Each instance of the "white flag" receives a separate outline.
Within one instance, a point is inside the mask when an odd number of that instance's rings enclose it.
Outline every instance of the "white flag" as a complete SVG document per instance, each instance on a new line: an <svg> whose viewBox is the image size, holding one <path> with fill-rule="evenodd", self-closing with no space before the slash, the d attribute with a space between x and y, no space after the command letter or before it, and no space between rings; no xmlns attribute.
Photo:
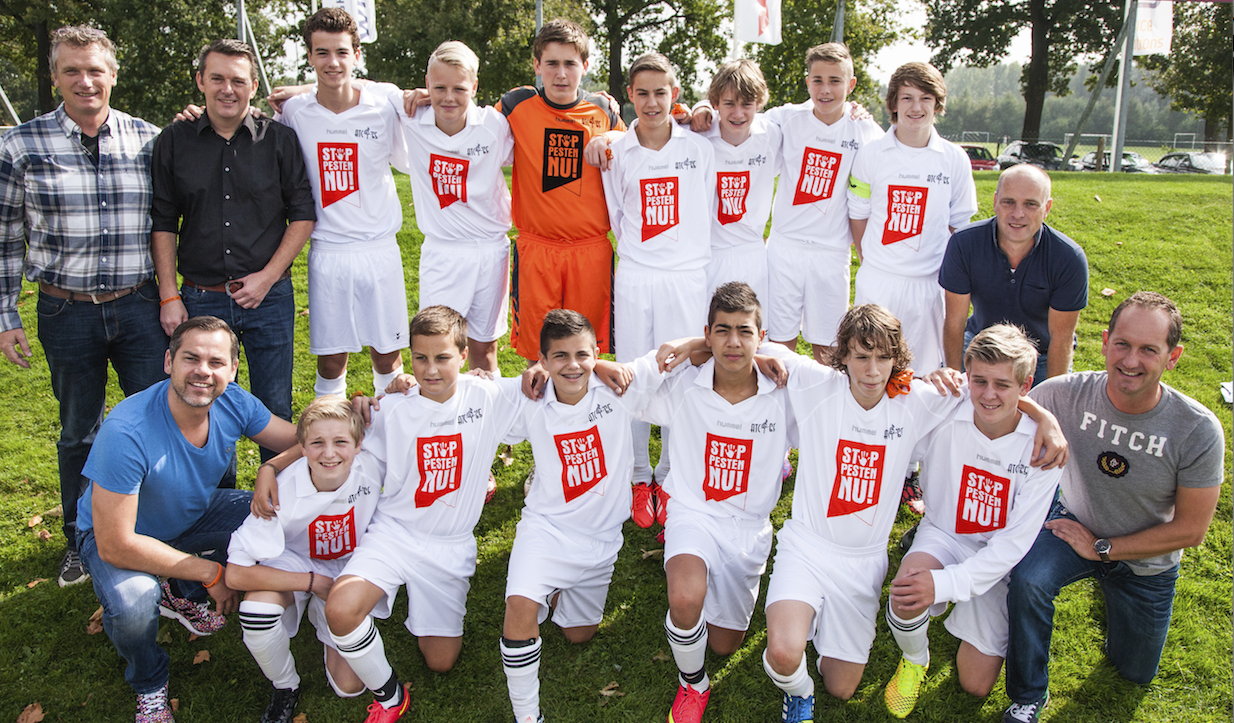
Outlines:
<svg viewBox="0 0 1234 723"><path fill-rule="evenodd" d="M734 15L735 37L738 42L757 42L776 45L781 44L781 0L734 0Z"/></svg>
<svg viewBox="0 0 1234 723"><path fill-rule="evenodd" d="M1136 27L1134 49L1134 56L1160 54L1169 54L1171 50L1173 4L1171 0L1139 0L1136 15Z"/></svg>
<svg viewBox="0 0 1234 723"><path fill-rule="evenodd" d="M375 0L323 0L322 7L340 7L347 11L357 23L359 36L361 43L371 43L377 39Z"/></svg>

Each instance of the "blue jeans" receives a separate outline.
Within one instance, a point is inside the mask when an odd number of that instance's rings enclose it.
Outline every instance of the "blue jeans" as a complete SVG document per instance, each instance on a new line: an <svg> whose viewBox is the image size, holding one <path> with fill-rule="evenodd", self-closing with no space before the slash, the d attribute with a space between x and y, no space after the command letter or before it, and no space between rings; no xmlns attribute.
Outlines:
<svg viewBox="0 0 1234 723"><path fill-rule="evenodd" d="M216 316L229 324L243 346L248 368L250 391L275 415L287 421L292 421L292 371L294 344L295 313L294 290L289 277L275 283L261 304L253 309L243 309L224 292L212 292L184 286L180 292L189 317L205 315ZM261 447L260 452L263 462L274 456L275 452Z"/></svg>
<svg viewBox="0 0 1234 723"><path fill-rule="evenodd" d="M1022 704L1035 702L1044 696L1048 687L1048 666L1054 614L1054 600L1064 586L1088 577L1096 577L1105 598L1107 632L1105 653L1121 676L1137 684L1148 684L1156 675L1169 628L1178 566L1154 576L1136 576L1125 562L1089 561L1076 554L1069 544L1043 528L1030 551L1011 573L1008 597L1009 645L1006 663L1006 691L1012 701ZM1047 519L1075 518L1056 500Z"/></svg>
<svg viewBox="0 0 1234 723"><path fill-rule="evenodd" d="M37 305L38 337L47 359L53 392L58 401L61 430L57 451L64 533L69 547L76 549L77 502L86 485L82 470L104 415L108 361L114 367L122 390L127 397L165 378L164 357L169 342L159 323L158 289L156 283L148 282L136 290L116 300L96 305L91 301L59 299L39 291Z"/></svg>
<svg viewBox="0 0 1234 723"><path fill-rule="evenodd" d="M77 543L86 570L90 573L95 592L104 610L102 626L126 664L125 679L138 694L154 692L167 683L169 676L169 656L157 643L159 604L162 596L159 577L147 573L115 567L100 558L94 533L93 529L79 532ZM170 546L186 553L205 553L203 557L225 564L230 536L249 514L251 492L236 490L216 490L206 511L198 521L179 537L166 543ZM195 600L205 599L201 582L179 582L181 594Z"/></svg>

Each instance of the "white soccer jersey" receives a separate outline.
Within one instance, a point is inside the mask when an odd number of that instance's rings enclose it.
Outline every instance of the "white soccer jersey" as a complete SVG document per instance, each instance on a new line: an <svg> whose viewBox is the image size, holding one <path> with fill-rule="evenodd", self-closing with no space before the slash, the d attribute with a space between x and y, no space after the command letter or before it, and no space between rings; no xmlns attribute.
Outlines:
<svg viewBox="0 0 1234 723"><path fill-rule="evenodd" d="M637 118L622 138L612 144L612 164L602 177L611 226L617 239L617 251L622 262L632 262L652 269L682 271L703 269L711 257L711 217L716 212L714 154L710 142L672 122L672 138L658 152L641 146L636 134Z"/></svg>
<svg viewBox="0 0 1234 723"><path fill-rule="evenodd" d="M973 549L974 554L963 562L932 571L936 602L962 602L984 593L1010 572L1029 550L1040 531L1062 473L1062 468L1046 471L1030 466L1037 423L1023 414L1015 431L992 441L975 427L973 403L966 399L949 418L919 443L914 458L922 460L921 486L925 507L924 520Z"/></svg>
<svg viewBox="0 0 1234 723"><path fill-rule="evenodd" d="M317 207L317 220L311 238L339 244L393 239L402 226L402 211L390 167L404 152L398 114L385 96L398 88L388 84L371 84L360 89L359 104L338 114L319 104L315 93L305 93L288 99L276 119L295 130L300 143Z"/></svg>
<svg viewBox="0 0 1234 723"><path fill-rule="evenodd" d="M417 226L429 242L505 242L511 223L511 197L502 167L510 164L513 147L513 138L505 117L495 109L471 104L467 111L466 127L451 137L435 125L435 114L431 108L420 108L414 117L408 117L400 111L408 155L406 165L397 166L410 177ZM396 102L401 106L401 95Z"/></svg>
<svg viewBox="0 0 1234 723"><path fill-rule="evenodd" d="M459 375L455 394L443 404L421 396L417 386L405 395L384 396L364 440L364 449L386 463L386 474L375 520L402 526L416 536L454 537L471 534L481 514L488 476L497 447L509 431L524 402L520 378L490 381L469 375Z"/></svg>
<svg viewBox="0 0 1234 723"><path fill-rule="evenodd" d="M377 458L362 449L354 459L348 479L335 491L318 491L311 481L307 460L299 459L278 475L280 508L274 519L266 520L250 515L232 535L228 549L228 562L245 566L252 566L281 556L287 551L312 561L340 561L348 558L358 545L376 508L381 489L384 466Z"/></svg>
<svg viewBox="0 0 1234 723"><path fill-rule="evenodd" d="M630 363L635 378L623 396L618 396L593 374L588 383L587 395L576 405L568 405L557 401L551 380L539 401L525 405L507 441L527 439L531 442L535 463L536 479L525 502L525 509L548 518L555 527L611 542L622 538L621 526L630 515L632 497L630 481L634 464L630 422L651 400L662 379L652 352Z"/></svg>
<svg viewBox="0 0 1234 723"><path fill-rule="evenodd" d="M858 153L848 191L849 215L856 219L869 219L861 244L864 264L883 271L910 277L937 277L952 228L967 224L977 211L977 201L969 158L959 146L943 139L933 128L926 148L908 148L895 139L894 126L885 136Z"/></svg>
<svg viewBox="0 0 1234 723"><path fill-rule="evenodd" d="M771 343L760 349L785 360L790 375L787 390L792 400L792 412L800 431L799 462L791 516L795 522L832 545L862 553L885 548L899 506L903 482L916 442L942 422L958 404L960 398L940 395L930 383L914 380L911 393L881 399L870 411L862 408L851 393L848 375L791 352L780 353Z"/></svg>
<svg viewBox="0 0 1234 723"><path fill-rule="evenodd" d="M760 373L756 395L733 405L713 390L714 359L699 367L680 367L665 380L652 403L640 416L646 421L671 428L670 445L672 468L663 485L674 501L693 511L715 517L733 517L745 520L766 520L780 496L782 467L787 450L796 444L796 428L789 415L787 394Z"/></svg>
<svg viewBox="0 0 1234 723"><path fill-rule="evenodd" d="M779 128L760 114L754 118L748 138L738 146L731 145L721 137L718 121L703 135L711 144L715 154L715 173L716 210L711 228L711 246L713 250L730 249L754 246L761 248L764 244L764 234L771 209L776 176L779 171L782 136Z"/></svg>
<svg viewBox="0 0 1234 723"><path fill-rule="evenodd" d="M780 179L774 206L771 235L821 245L838 250L847 249L852 243L846 192L850 170L859 149L881 137L885 132L872 120L854 121L847 112L835 123L827 126L813 114L813 102L783 105L766 112L764 116L782 130Z"/></svg>

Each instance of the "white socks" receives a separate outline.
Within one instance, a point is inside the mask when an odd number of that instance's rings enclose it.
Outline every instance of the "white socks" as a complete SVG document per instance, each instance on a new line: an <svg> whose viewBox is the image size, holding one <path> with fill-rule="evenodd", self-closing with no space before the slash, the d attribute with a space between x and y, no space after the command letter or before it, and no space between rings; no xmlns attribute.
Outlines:
<svg viewBox="0 0 1234 723"><path fill-rule="evenodd" d="M666 615L665 628L669 644L679 671L679 680L683 686L688 685L701 694L709 689L709 680L704 666L708 635L706 624L702 616L691 630L683 630L672 624L671 615Z"/></svg>
<svg viewBox="0 0 1234 723"><path fill-rule="evenodd" d="M346 398L347 394L346 381L346 375L345 373L334 379L327 379L317 372L314 390L315 397L319 397L329 395L336 395Z"/></svg>
<svg viewBox="0 0 1234 723"><path fill-rule="evenodd" d="M912 663L928 667L930 658L929 651L928 630L930 617L928 608L916 617L909 620L902 619L893 612L889 602L886 612L886 618L894 638L901 649L905 658Z"/></svg>
<svg viewBox="0 0 1234 723"><path fill-rule="evenodd" d="M376 694L383 707L390 708L400 702L399 686L385 655L383 643L379 632L376 628L371 617L367 617L363 623L350 633L340 636L331 632L331 637L339 653L347 660L349 665L366 687ZM394 680L395 686L393 691L388 691L390 680ZM387 701L382 699L383 694L391 694Z"/></svg>
<svg viewBox="0 0 1234 723"><path fill-rule="evenodd" d="M669 443L670 433L670 428L662 426L660 429L661 433L661 451L659 461L654 470L655 478L658 484L663 485L670 471Z"/></svg>
<svg viewBox="0 0 1234 723"><path fill-rule="evenodd" d="M403 373L405 367L401 364L390 372L385 374L378 372L374 367L372 370L374 389L374 397L385 393L387 388L397 375Z"/></svg>
<svg viewBox="0 0 1234 723"><path fill-rule="evenodd" d="M788 676L783 676L776 672L768 662L766 650L763 656L763 665L766 672L778 688L788 695L798 697L808 697L814 695L814 682L808 670L804 651L801 660L795 671Z"/></svg>
<svg viewBox="0 0 1234 723"><path fill-rule="evenodd" d="M284 608L277 604L244 600L239 605L239 615L245 644L267 678L279 689L295 689L301 685L290 650L290 638L281 622Z"/></svg>
<svg viewBox="0 0 1234 723"><path fill-rule="evenodd" d="M507 680L510 698L515 719L521 721L528 717L532 720L538 720L540 713L540 701L538 672L541 658L542 638L538 637L531 640L510 640L502 636L499 644L503 667Z"/></svg>

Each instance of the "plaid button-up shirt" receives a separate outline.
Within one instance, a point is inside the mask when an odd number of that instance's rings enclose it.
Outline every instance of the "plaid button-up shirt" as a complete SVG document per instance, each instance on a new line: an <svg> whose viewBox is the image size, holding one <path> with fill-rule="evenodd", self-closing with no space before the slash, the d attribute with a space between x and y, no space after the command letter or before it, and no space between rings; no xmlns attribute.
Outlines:
<svg viewBox="0 0 1234 723"><path fill-rule="evenodd" d="M80 142L81 128L67 115L62 104L56 110L14 128L0 137L0 332L21 327L17 307L23 269L26 279L85 294L100 294L130 288L153 277L154 269L150 252L150 207L152 195L149 169L153 142L160 129L112 108L99 132L97 169Z"/></svg>

